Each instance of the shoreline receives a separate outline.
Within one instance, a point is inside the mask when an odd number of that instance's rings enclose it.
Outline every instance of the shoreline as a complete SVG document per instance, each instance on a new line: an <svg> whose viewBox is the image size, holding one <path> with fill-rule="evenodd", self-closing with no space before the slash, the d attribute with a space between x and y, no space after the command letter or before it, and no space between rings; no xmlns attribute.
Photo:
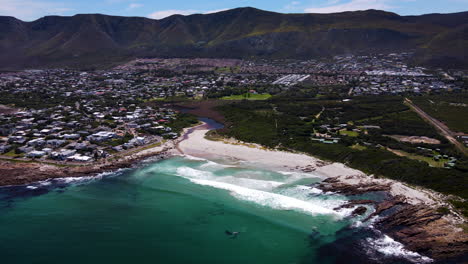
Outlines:
<svg viewBox="0 0 468 264"><path fill-rule="evenodd" d="M400 182L391 179L377 178L367 175L359 170L353 169L341 163L333 162L327 162L303 153L288 152L284 151L270 150L254 144L231 140L215 141L206 139L205 134L210 130L197 127L183 140L178 143L179 154L183 154L210 159L215 159L218 157L223 157L234 160L241 160L249 162L254 162L258 165L274 169L317 174L324 179L331 178L337 178L340 182L350 185L360 185L375 184L381 186L389 186L389 192L394 196L404 196L407 202L414 205L423 204L433 206L442 205L441 195L432 191L420 188L416 189Z"/></svg>
<svg viewBox="0 0 468 264"><path fill-rule="evenodd" d="M313 173L325 179L320 183L313 186L322 190L351 196L375 192L385 192L388 198L380 202L365 200L352 200L343 206L350 208L355 208L353 214L364 214L363 205L370 204L374 206L376 211L369 216L365 221L374 221L373 226L404 245L410 250L439 261L450 261L455 264L468 256L468 233L462 229L462 225L466 225L466 220L461 216L453 212L446 214L437 211L440 207L448 205L444 200L445 196L436 192L419 187L412 187L398 181L370 176L360 171L348 167L340 163L326 162L302 153L298 153L270 150L257 145L229 139L218 141L209 140L205 138L208 129L201 126L192 131L185 140L179 142L178 147L183 154L206 159L215 159L223 157L234 162L248 162L268 169L287 170L295 172Z"/></svg>
<svg viewBox="0 0 468 264"><path fill-rule="evenodd" d="M339 163L326 162L305 154L272 150L253 144L230 140L215 141L206 139L206 133L210 130L208 124L203 123L184 129L179 138L165 142L159 146L141 150L112 162L79 167L62 167L33 163L25 163L20 165L9 162L0 161L0 176L10 172L11 179L0 178L0 186L21 185L46 180L69 177L84 177L131 167L148 158L164 159L176 155L185 155L214 160L221 158L237 164L241 162L245 165L259 166L271 170L311 173L323 178L322 182L314 186L319 189L351 196L374 192L384 192L388 194L388 198L381 202L377 202L366 200L354 200L344 205L350 208L356 208L353 214L363 214L362 207L366 204L372 204L376 211L369 216L366 220L373 218L373 225L397 241L402 243L409 249L437 260L457 260L465 257L468 250L468 234L460 227L467 224L462 216L441 214L437 209L444 205L443 196L435 192L421 188L415 188L394 180L376 178L368 175ZM13 167L9 171L2 166L6 163Z"/></svg>
<svg viewBox="0 0 468 264"><path fill-rule="evenodd" d="M147 148L143 147L130 154L119 157L115 160L88 164L72 165L68 165L56 164L44 162L45 163L30 161L16 161L0 160L0 187L24 185L36 182L53 179L71 177L75 178L90 176L102 173L115 171L124 168L130 168L142 161L149 158L153 158L162 159L167 158L171 155L171 150L175 148L179 141L183 140L191 130L205 124L199 124L193 127L185 128L179 137L175 139L167 141L158 146Z"/></svg>

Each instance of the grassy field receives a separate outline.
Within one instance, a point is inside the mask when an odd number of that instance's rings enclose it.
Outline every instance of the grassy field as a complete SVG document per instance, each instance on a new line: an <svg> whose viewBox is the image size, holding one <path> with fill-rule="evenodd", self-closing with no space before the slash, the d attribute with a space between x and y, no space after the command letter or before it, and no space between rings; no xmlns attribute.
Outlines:
<svg viewBox="0 0 468 264"><path fill-rule="evenodd" d="M223 100L266 100L272 97L271 96L270 94L257 94L247 93L245 94L239 95L235 95L227 96L220 98Z"/></svg>
<svg viewBox="0 0 468 264"><path fill-rule="evenodd" d="M340 135L344 135L352 137L358 137L359 135L359 133L354 131L349 131L345 129L339 131Z"/></svg>
<svg viewBox="0 0 468 264"><path fill-rule="evenodd" d="M412 99L414 103L422 109L427 113L433 117L445 123L451 130L455 132L459 132L468 133L468 124L467 120L468 114L468 94L456 94L452 95L443 95L433 96L417 97Z"/></svg>
<svg viewBox="0 0 468 264"><path fill-rule="evenodd" d="M266 100L272 97L271 96L270 94L257 94L247 93L245 94L239 95L235 95L227 96L220 98L223 100Z"/></svg>
<svg viewBox="0 0 468 264"><path fill-rule="evenodd" d="M358 150L362 151L367 149L368 148L359 144L356 144L349 147L352 149Z"/></svg>
<svg viewBox="0 0 468 264"><path fill-rule="evenodd" d="M437 161L430 157L427 157L410 153L400 150L391 150L391 151L399 156L406 157L410 159L422 161L428 163L430 166L438 168L444 168L445 163L446 163L450 160L446 159L441 159L438 161Z"/></svg>

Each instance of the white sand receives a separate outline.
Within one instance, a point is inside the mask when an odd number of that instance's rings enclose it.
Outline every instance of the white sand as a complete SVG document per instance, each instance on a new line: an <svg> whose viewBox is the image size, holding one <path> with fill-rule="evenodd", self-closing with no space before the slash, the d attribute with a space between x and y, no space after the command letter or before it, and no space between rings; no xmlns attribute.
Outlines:
<svg viewBox="0 0 468 264"><path fill-rule="evenodd" d="M313 174L326 178L331 177L337 177L342 183L353 184L373 183L376 184L390 184L392 195L401 195L407 198L407 202L414 204L424 203L431 205L439 204L435 200L436 194L426 190L417 190L396 181L385 179L379 179L366 175L362 172L348 167L340 163L327 163L316 158L303 154L262 149L251 145L248 146L239 144L235 145L226 143L221 141L213 141L205 139L205 135L209 130L201 126L189 134L187 139L181 141L178 145L179 150L184 154L196 157L211 159L224 159L245 161L257 164L263 167L288 171L302 171L303 168L314 169Z"/></svg>

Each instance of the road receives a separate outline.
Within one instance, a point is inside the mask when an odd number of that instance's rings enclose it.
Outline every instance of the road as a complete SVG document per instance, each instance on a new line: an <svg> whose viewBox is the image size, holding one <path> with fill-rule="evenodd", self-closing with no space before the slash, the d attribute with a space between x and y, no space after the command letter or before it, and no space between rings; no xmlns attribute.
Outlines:
<svg viewBox="0 0 468 264"><path fill-rule="evenodd" d="M442 136L443 136L450 142L460 151L464 154L468 156L468 152L464 145L461 142L457 141L455 137L454 138L455 133L450 130L447 126L438 120L432 117L425 112L420 108L413 103L410 99L406 98L405 99L405 104L407 105L422 118L436 128Z"/></svg>

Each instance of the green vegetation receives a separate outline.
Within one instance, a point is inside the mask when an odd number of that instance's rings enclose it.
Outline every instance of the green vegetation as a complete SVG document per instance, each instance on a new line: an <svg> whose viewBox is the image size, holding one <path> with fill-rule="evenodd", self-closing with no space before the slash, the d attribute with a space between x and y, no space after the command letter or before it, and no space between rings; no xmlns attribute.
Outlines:
<svg viewBox="0 0 468 264"><path fill-rule="evenodd" d="M271 96L270 94L262 94L244 93L246 94L225 96L220 99L225 100L266 100L272 97Z"/></svg>
<svg viewBox="0 0 468 264"><path fill-rule="evenodd" d="M357 150L362 150L360 151L365 150L367 149L367 147L359 145L360 144L354 144L356 145L352 145L350 148Z"/></svg>
<svg viewBox="0 0 468 264"><path fill-rule="evenodd" d="M343 135L353 137L358 137L359 135L359 133L354 131L349 131L344 129L339 131L340 135Z"/></svg>
<svg viewBox="0 0 468 264"><path fill-rule="evenodd" d="M412 101L427 113L433 117L445 123L449 128L455 132L459 132L468 133L468 123L467 119L468 115L468 94L462 94L448 94L432 96L428 96L418 97L412 98Z"/></svg>
<svg viewBox="0 0 468 264"><path fill-rule="evenodd" d="M450 213L450 209L449 209L446 207L441 207L437 209L437 212L442 213L440 214L446 215Z"/></svg>
<svg viewBox="0 0 468 264"><path fill-rule="evenodd" d="M406 157L413 160L417 160L425 162L431 166L434 167L440 168L444 168L446 163L449 162L449 159L441 159L437 160L432 157L422 156L424 155L418 155L413 153L409 153L404 151L399 150L397 151L394 150L394 153L400 156Z"/></svg>
<svg viewBox="0 0 468 264"><path fill-rule="evenodd" d="M196 116L195 116L191 114L183 113L179 113L176 117L176 119L172 120L168 123L167 122L167 126L171 127L172 131L172 132L180 134L184 128L193 126L199 122Z"/></svg>
<svg viewBox="0 0 468 264"><path fill-rule="evenodd" d="M307 58L342 54L344 50L352 54L368 50L373 53L386 52L391 46L395 49L417 50L417 63L456 68L467 67L467 61L464 51L466 46L464 19L459 19L460 14L436 14L428 16L401 17L395 14L382 11L372 10L339 14L282 14L250 8L239 8L211 15L202 15L194 17L176 17L168 18L167 23L157 24L151 20L146 20L136 17L120 17L92 14L51 20L45 17L32 22L24 22L8 16L3 21L6 34L1 40L3 62L0 68L4 70L21 68L27 66L31 68L48 67L52 68L71 67L89 70L107 67L138 57L220 57L243 58L253 57L268 58ZM274 45L267 49L259 49L257 45L252 45L252 37L256 39L257 43L270 43L273 35L275 36ZM170 76L171 72L158 72L163 76ZM93 32L99 32L94 38L87 37ZM235 71L236 69L222 69L218 72ZM88 23L88 27L80 27L84 23ZM27 43L36 43L32 48ZM68 43L65 50L62 43ZM174 23L178 23L179 27L173 27ZM49 41L52 39L60 39L60 41ZM321 33L328 30L327 34Z"/></svg>
<svg viewBox="0 0 468 264"><path fill-rule="evenodd" d="M468 202L464 201L456 200L450 200L450 202L456 209L460 211L463 215L468 216Z"/></svg>
<svg viewBox="0 0 468 264"><path fill-rule="evenodd" d="M219 107L227 121L226 128L218 132L224 136L233 137L243 141L257 143L272 148L301 151L328 160L341 162L370 174L381 176L432 189L447 194L453 194L468 200L468 179L465 168L466 158L455 150L445 139L440 137L435 130L416 115L408 110L401 97L384 97L356 98L353 102L313 99L292 99L288 97L279 96L266 101L244 101L227 104ZM407 135L419 135L437 138L443 142L439 145L413 144L401 142L382 135L385 133ZM342 124L347 124L349 130L338 129L332 137L340 137L339 144L324 144L310 140L313 132L328 133L334 133L324 129L322 125L326 125L330 128ZM431 157L435 154L426 150L431 148L438 149L439 154L456 157L462 168L447 169L441 168L447 159L437 162ZM381 129L360 130L364 133L350 133L349 129L355 125L380 125ZM407 157L397 155L387 150L386 147L400 151ZM310 121L324 108L326 109L315 123ZM432 168L428 164L437 165Z"/></svg>

